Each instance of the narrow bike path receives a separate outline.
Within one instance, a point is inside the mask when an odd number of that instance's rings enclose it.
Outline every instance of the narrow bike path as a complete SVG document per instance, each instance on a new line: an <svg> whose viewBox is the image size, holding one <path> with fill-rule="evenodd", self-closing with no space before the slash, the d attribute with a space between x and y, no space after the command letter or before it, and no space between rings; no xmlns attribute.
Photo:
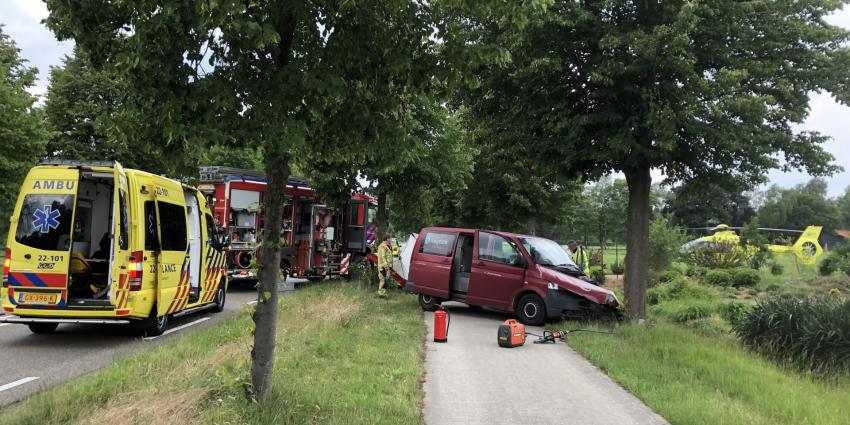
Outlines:
<svg viewBox="0 0 850 425"><path fill-rule="evenodd" d="M497 345L497 327L510 316L487 310L471 309L460 303L446 303L451 315L451 321L447 343L433 343L433 313L426 313L423 318L428 328L428 339L426 345L424 415L425 423L429 425L539 424L578 425L664 425L666 421L565 344L533 344L531 335L524 346L515 348L502 348ZM542 334L542 328L527 327L527 332Z"/></svg>

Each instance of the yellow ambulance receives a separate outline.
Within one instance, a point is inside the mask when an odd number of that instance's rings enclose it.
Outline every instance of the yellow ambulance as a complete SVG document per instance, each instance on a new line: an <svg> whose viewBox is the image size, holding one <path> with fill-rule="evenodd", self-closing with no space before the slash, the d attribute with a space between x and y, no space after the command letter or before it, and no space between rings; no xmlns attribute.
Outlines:
<svg viewBox="0 0 850 425"><path fill-rule="evenodd" d="M217 237L212 215L201 192L176 181L142 171L122 168L119 163L55 161L31 168L22 186L11 220L3 265L2 292L3 322L27 324L33 333L51 333L62 323L134 325L148 335L160 335L166 330L169 318L209 309L218 313L224 309L227 283L224 251Z"/></svg>

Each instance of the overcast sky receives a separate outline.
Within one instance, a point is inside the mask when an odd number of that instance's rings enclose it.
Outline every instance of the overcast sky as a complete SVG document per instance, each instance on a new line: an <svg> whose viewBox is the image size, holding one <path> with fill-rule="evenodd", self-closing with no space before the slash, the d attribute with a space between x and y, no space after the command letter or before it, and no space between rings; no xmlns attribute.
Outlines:
<svg viewBox="0 0 850 425"><path fill-rule="evenodd" d="M40 96L47 92L49 66L58 66L65 55L71 55L73 42L58 42L53 35L41 22L47 15L47 10L43 2L36 0L0 0L0 24L4 24L4 31L11 36L21 50L21 55L39 70L39 79L36 87L30 91ZM797 129L801 130L818 131L832 137L831 141L825 145L826 149L834 155L837 163L847 170L829 179L830 196L840 195L850 183L850 108L837 103L827 94L813 93L811 100L811 110L809 118ZM804 173L785 173L774 171L769 174L771 182L786 187L807 181L810 177ZM831 16L829 21L834 24L850 28L850 8Z"/></svg>

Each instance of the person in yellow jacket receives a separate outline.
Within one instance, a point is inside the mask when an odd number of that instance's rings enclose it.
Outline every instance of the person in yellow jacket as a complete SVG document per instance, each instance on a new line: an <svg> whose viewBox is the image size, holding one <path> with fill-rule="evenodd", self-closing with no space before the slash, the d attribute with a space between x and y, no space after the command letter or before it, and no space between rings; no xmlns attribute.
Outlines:
<svg viewBox="0 0 850 425"><path fill-rule="evenodd" d="M393 252L391 244L391 235L387 234L383 239L377 250L379 284L378 293L379 296L386 296L386 291L385 287L386 283L386 279L390 276L393 264Z"/></svg>
<svg viewBox="0 0 850 425"><path fill-rule="evenodd" d="M567 244L569 250L572 258L575 263L582 272L588 273L589 267L589 259L584 246L580 245L574 240L569 240Z"/></svg>

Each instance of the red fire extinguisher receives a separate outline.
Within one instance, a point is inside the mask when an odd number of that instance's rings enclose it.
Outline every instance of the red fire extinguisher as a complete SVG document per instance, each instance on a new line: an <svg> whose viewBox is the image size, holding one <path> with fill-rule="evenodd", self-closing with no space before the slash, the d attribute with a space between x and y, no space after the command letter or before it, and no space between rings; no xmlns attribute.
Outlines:
<svg viewBox="0 0 850 425"><path fill-rule="evenodd" d="M441 305L440 305L434 315L434 342L443 343L447 342L447 335L450 323L450 316L447 310Z"/></svg>

